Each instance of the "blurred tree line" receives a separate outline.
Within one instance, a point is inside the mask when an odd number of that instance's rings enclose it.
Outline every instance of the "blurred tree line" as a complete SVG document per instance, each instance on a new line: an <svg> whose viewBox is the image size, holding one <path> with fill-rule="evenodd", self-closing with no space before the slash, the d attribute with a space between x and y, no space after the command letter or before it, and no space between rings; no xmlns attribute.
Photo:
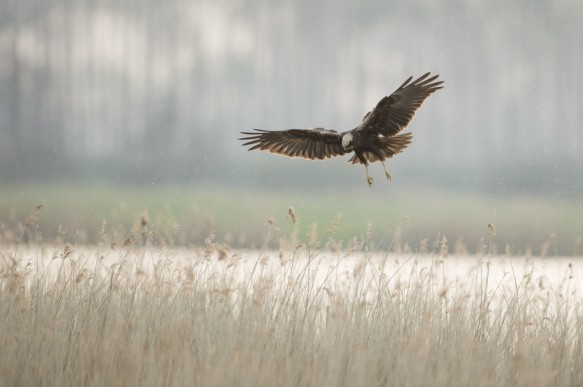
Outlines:
<svg viewBox="0 0 583 387"><path fill-rule="evenodd" d="M415 120L415 158L447 169L449 180L473 167L467 181L492 174L494 185L504 178L509 185L517 174L537 188L536 173L546 175L543 186L564 183L563 190L571 190L572 178L582 171L583 78L580 39L583 29L578 19L583 10L580 1L436 1L428 0L386 2L381 0L296 2L289 0L126 0L7 0L0 3L0 180L101 178L99 179L140 182L211 180L241 182L253 173L277 178L284 164L265 165L262 156L250 156L247 167L240 166L244 154L237 141L238 131L256 127L275 128L322 126L344 130L351 129L381 97L393 91L408 75L419 75L429 70L442 74L447 87L430 100ZM302 183L306 173L290 168L286 178ZM519 172L530 165L535 172ZM327 168L313 178L324 178ZM502 178L491 167L506 173ZM419 168L418 164L402 168Z"/></svg>

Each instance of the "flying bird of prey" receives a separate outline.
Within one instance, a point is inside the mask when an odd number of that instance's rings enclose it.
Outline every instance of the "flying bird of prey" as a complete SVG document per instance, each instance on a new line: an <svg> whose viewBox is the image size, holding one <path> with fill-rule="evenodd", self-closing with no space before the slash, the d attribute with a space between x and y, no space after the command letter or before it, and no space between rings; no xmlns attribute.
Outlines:
<svg viewBox="0 0 583 387"><path fill-rule="evenodd" d="M411 121L416 111L430 94L437 90L442 88L443 81L436 81L438 75L429 77L430 73L426 73L411 83L411 76L396 90L392 94L381 99L373 110L365 115L361 124L352 130L340 133L334 130L328 130L323 128L301 129L292 129L277 131L254 129L254 132L240 132L246 136L239 139L245 141L244 146L250 146L249 150L259 149L290 157L298 157L312 160L317 159L321 160L354 152L349 162L353 164L361 164L365 166L367 183L371 187L373 180L368 171L368 164L377 161L382 163L387 179L391 181L391 176L385 164L385 160L403 151L412 141L412 133L400 133Z"/></svg>

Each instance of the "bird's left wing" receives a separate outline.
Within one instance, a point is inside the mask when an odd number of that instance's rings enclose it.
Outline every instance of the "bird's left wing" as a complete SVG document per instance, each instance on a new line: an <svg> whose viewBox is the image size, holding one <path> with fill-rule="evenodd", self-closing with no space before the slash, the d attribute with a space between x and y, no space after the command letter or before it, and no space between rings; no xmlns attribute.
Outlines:
<svg viewBox="0 0 583 387"><path fill-rule="evenodd" d="M365 115L364 119L358 129L373 134L387 136L393 136L406 127L412 119L416 111L430 94L437 90L442 88L442 81L435 81L438 75L428 78L431 73L427 73L412 82L412 76L408 79L396 90L392 94L381 99L373 110Z"/></svg>
<svg viewBox="0 0 583 387"><path fill-rule="evenodd" d="M325 159L336 156L345 154L342 144L342 139L341 134L333 130L328 130L321 128L315 128L313 129L292 129L280 131L272 131L257 129L253 132L240 132L246 136L239 139L240 140L247 141L242 146L251 146L249 150L259 149L290 157L298 157L308 159Z"/></svg>

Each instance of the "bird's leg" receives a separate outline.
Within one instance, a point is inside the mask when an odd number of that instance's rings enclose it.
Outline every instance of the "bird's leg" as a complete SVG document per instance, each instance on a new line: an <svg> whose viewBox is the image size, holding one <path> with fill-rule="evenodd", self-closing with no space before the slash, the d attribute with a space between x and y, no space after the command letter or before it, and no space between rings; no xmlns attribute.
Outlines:
<svg viewBox="0 0 583 387"><path fill-rule="evenodd" d="M367 164L364 164L366 172L367 184L368 182L369 187L371 187L373 183L373 178L369 175L368 168Z"/></svg>
<svg viewBox="0 0 583 387"><path fill-rule="evenodd" d="M384 161L382 159L381 162L383 166L385 173L386 176L389 181L391 181L391 179L392 179L390 174L386 166Z"/></svg>

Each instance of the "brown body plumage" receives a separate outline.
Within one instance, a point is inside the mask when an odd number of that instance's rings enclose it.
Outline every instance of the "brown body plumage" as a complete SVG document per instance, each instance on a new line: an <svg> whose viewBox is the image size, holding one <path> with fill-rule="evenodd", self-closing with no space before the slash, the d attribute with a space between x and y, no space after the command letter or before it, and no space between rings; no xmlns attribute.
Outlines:
<svg viewBox="0 0 583 387"><path fill-rule="evenodd" d="M429 77L430 73L427 73L411 83L412 77L406 80L396 91L380 100L374 109L365 115L361 124L353 130L340 133L334 130L327 130L322 128L306 129L292 129L280 131L272 131L257 129L253 132L241 132L246 136L239 140L247 141L242 146L251 146L249 150L259 149L290 157L299 157L309 159L324 159L352 152L355 153L349 161L355 164L364 164L366 171L367 181L370 187L373 181L368 172L368 164L379 160L384 168L387 179L392 179L383 161L401 152L412 142L412 133L399 134L411 121L416 111L430 94L437 90L442 88L443 81L435 81L438 76Z"/></svg>

